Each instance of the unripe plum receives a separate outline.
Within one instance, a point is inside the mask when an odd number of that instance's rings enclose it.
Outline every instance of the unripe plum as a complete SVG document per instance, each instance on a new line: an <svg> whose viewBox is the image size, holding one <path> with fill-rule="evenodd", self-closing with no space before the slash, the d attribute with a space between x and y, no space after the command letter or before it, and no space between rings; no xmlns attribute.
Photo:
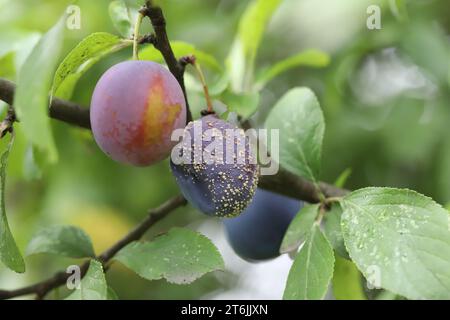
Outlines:
<svg viewBox="0 0 450 320"><path fill-rule="evenodd" d="M91 126L95 141L104 152L116 161L137 166L146 166L159 161L167 157L175 143L170 140L173 129L183 128L186 123L186 108L183 91L175 78L169 71L159 64L149 61L126 61L113 66L104 73L96 85L92 98L90 112Z"/></svg>
<svg viewBox="0 0 450 320"><path fill-rule="evenodd" d="M258 178L258 167L252 151L249 139L245 135L243 130L230 123L220 119L212 113L186 125L179 153L188 157L178 163L173 162L174 150L172 154L171 169L183 194L192 205L207 215L223 217L228 216L235 216L244 210L253 197L256 189ZM218 142L220 147L211 152L210 147L213 142ZM195 161L199 155L210 154L210 158L204 157L199 161ZM210 153L204 153L209 149Z"/></svg>
<svg viewBox="0 0 450 320"><path fill-rule="evenodd" d="M238 255L244 259L250 261L264 260L274 258L280 255L279 251L283 238L288 227L291 222L303 205L301 201L268 191L258 188L252 202L240 216L223 220L228 241L231 246Z"/></svg>

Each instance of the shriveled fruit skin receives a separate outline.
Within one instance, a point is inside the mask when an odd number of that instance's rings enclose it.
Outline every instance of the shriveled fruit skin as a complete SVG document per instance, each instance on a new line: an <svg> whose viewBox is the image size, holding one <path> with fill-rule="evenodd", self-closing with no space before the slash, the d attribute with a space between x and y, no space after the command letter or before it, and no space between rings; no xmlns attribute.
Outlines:
<svg viewBox="0 0 450 320"><path fill-rule="evenodd" d="M223 222L225 229L228 242L236 253L242 258L248 261L259 261L274 258L280 255L279 250L284 236L289 225L295 216L304 205L302 201L268 191L258 188L252 202L242 214L236 218L224 219Z"/></svg>
<svg viewBox="0 0 450 320"><path fill-rule="evenodd" d="M176 142L171 141L171 134L174 129L184 128L186 121L186 107L182 89L173 75L161 65L150 61L126 61L113 66L104 73L96 85L91 102L90 116L92 131L96 142L103 151L115 161L136 166L147 166L155 163L167 157Z"/></svg>
<svg viewBox="0 0 450 320"><path fill-rule="evenodd" d="M183 138L183 148L181 153L189 156L191 162L185 161L178 164L171 161L171 169L183 194L192 205L207 215L222 217L239 215L249 204L255 192L258 180L258 169L249 139L245 136L244 131L214 115L207 115L187 125ZM217 153L211 153L210 163L205 163L205 157L200 161L195 162L196 157L195 150L203 152L216 138L208 139L209 135L222 135L223 139L222 147ZM227 144L225 139L233 139L237 143ZM227 162L227 155L233 158L233 162ZM196 134L200 133L200 140L196 140ZM235 134L234 139L230 132Z"/></svg>

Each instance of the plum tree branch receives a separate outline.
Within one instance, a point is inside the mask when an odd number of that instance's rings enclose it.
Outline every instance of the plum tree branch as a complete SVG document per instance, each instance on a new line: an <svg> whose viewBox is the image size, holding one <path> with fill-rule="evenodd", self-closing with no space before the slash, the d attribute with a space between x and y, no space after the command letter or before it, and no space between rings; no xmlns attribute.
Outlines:
<svg viewBox="0 0 450 320"><path fill-rule="evenodd" d="M74 125L88 129L91 128L90 124L90 120L89 109L85 107L80 106L72 102L55 98L53 98L50 105L49 110L49 117ZM14 83L5 79L0 78L0 99L10 105L13 105L14 95L16 87Z"/></svg>
<svg viewBox="0 0 450 320"><path fill-rule="evenodd" d="M186 200L181 196L175 196L156 208L149 211L147 217L130 232L108 249L95 258L104 265L112 259L114 255L128 244L139 239L145 234L147 230L174 210L186 204ZM71 274L67 273L64 271L59 271L49 278L45 280L35 284L21 288L12 290L0 290L0 300L7 299L30 294L36 294L37 298L40 299L44 298L50 291L66 283L67 279ZM89 261L85 261L80 267L81 275L84 276L89 266Z"/></svg>
<svg viewBox="0 0 450 320"><path fill-rule="evenodd" d="M259 186L265 189L313 203L320 202L319 196L313 183L282 169L276 175L266 176L261 176ZM58 120L81 127L90 129L89 110L85 107L80 106L72 102L60 99L54 98L50 105L49 112L49 116ZM9 104L12 104L15 88L14 83L4 79L0 78L0 99ZM348 193L348 191L320 181L319 186L323 193L327 197L340 197Z"/></svg>
<svg viewBox="0 0 450 320"><path fill-rule="evenodd" d="M281 168L276 175L265 175L260 177L258 186L265 189L294 198L296 198L311 203L317 203L321 201L320 195L317 191L316 186L311 182ZM349 193L349 191L324 182L319 182L318 185L323 194L326 198L333 197L341 197Z"/></svg>

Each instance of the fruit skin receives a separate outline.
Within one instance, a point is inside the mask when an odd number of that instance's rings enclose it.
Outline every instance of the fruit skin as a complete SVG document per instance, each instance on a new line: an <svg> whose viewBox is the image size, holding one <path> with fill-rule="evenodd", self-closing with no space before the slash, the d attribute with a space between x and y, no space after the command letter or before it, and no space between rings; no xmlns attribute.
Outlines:
<svg viewBox="0 0 450 320"><path fill-rule="evenodd" d="M303 206L303 202L298 200L258 188L253 200L244 212L238 217L223 220L228 242L237 254L244 259L250 261L264 260L274 258L280 255L279 250L286 231L291 221Z"/></svg>
<svg viewBox="0 0 450 320"><path fill-rule="evenodd" d="M183 92L174 76L162 66L150 61L126 61L113 66L104 73L96 85L92 98L90 112L91 125L94 137L100 148L115 161L136 166L146 166L157 162L167 157L175 143L170 139L172 130L185 127L186 120L186 107Z"/></svg>
<svg viewBox="0 0 450 320"><path fill-rule="evenodd" d="M243 130L239 129L238 139L245 139L245 162L240 164L236 160L232 163L225 163L227 155L237 154L237 147L234 143L234 151L226 147L226 129L238 129L237 127L219 118L215 115L208 115L186 125L183 139L183 152L190 156L190 160L194 159L194 150L201 147L201 151L215 140L213 138L207 142L205 138L195 143L195 132L201 131L204 138L206 130L216 130L223 135L224 141L220 150L220 158L224 158L224 163L220 163L214 157L214 163L208 164L202 161L198 164L188 163L175 164L172 160L170 166L178 184L185 198L197 209L208 215L221 217L238 215L243 211L252 199L256 190L258 179L258 166L255 162L249 141L245 136Z"/></svg>

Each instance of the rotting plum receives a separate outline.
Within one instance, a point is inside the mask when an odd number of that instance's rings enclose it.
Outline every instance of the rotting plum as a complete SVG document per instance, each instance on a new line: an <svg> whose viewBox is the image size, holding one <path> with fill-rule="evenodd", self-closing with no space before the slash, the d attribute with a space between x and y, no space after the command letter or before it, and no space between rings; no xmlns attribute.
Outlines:
<svg viewBox="0 0 450 320"><path fill-rule="evenodd" d="M175 144L171 139L172 130L185 127L186 121L186 108L183 91L175 78L169 71L159 64L149 61L126 61L113 66L102 75L96 86L92 97L90 115L92 131L96 142L103 151L113 159L119 162L139 166L147 166L166 158Z"/></svg>
<svg viewBox="0 0 450 320"><path fill-rule="evenodd" d="M258 179L258 168L250 140L243 131L234 125L219 118L214 114L209 114L187 125L184 131L179 150L173 149L170 166L177 182L183 194L192 205L207 215L223 217L228 216L236 216L244 210L253 197L256 190ZM179 163L174 162L174 155L178 157L183 156ZM218 148L212 148L215 142Z"/></svg>
<svg viewBox="0 0 450 320"><path fill-rule="evenodd" d="M236 253L245 260L252 261L264 260L274 258L280 255L279 251L283 238L288 227L291 222L303 205L302 201L288 197L258 188L252 201L247 208L240 216L233 218L223 219L228 242Z"/></svg>

